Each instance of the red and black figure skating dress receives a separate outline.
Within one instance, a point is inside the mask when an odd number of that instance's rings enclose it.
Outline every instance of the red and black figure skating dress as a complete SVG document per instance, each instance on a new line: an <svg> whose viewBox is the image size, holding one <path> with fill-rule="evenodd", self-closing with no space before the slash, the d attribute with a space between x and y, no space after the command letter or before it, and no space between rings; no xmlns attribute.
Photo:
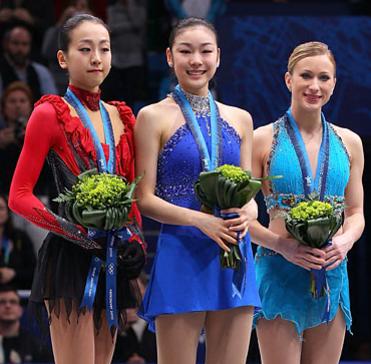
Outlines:
<svg viewBox="0 0 371 364"><path fill-rule="evenodd" d="M94 254L106 252L98 243L89 238L85 229L67 220L62 205L57 215L50 211L33 195L33 189L46 158L52 169L56 185L59 192L63 191L66 186L69 190L76 181L76 176L85 171L97 167L97 158L91 134L78 117L71 115L69 106L60 96L48 95L43 97L35 104L35 108L28 122L24 144L11 185L9 204L12 210L41 227L50 231L39 251L30 300L30 305L41 308L47 299L50 313L59 315L63 302L68 315L74 307L79 310L92 257ZM130 108L122 102L111 102L117 109L124 127L124 131L116 143L116 174L123 176L130 182L134 180L134 155L133 130L135 119ZM131 276L119 267L117 275L117 306L121 325L125 308L138 305L138 296ZM105 273L101 271L94 303L94 321L96 328L99 328L103 310L105 306ZM137 206L134 203L130 215L137 227L142 223ZM109 156L108 145L102 144L106 160ZM138 236L132 234L132 242L142 241Z"/></svg>

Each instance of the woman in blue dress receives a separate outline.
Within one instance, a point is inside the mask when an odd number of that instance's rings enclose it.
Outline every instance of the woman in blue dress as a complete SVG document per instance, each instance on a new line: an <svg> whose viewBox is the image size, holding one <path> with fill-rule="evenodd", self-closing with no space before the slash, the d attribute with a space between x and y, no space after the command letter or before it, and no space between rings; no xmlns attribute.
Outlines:
<svg viewBox="0 0 371 364"><path fill-rule="evenodd" d="M138 187L138 203L143 214L162 223L151 279L144 298L140 314L156 330L159 364L190 364L195 362L198 341L201 330L205 328L207 345L206 364L229 363L240 364L245 363L248 349L254 306L261 305L257 292L251 246L247 233L249 222L256 218L256 203L252 202L241 209L231 209L226 211L238 213L239 217L227 220L202 212L194 193L194 184L202 170L212 169L219 165L229 163L251 170L252 118L246 111L219 103L215 103L209 91L209 83L219 65L220 52L214 27L202 19L189 18L180 22L173 30L166 54L169 66L173 69L179 83L174 92L165 99L142 109L139 114L135 131L137 173L144 176ZM240 272L221 268L219 260L220 249L228 250L226 243L237 244L237 231L244 237L240 246L247 261ZM235 273L242 273L244 290L234 290Z"/></svg>
<svg viewBox="0 0 371 364"><path fill-rule="evenodd" d="M329 101L336 83L336 65L333 55L325 44L318 42L308 42L295 48L289 59L285 82L291 94L291 106L285 115L272 124L257 129L254 135L253 158L253 171L255 175L283 175L284 178L265 183L263 190L270 219L268 228L252 222L251 233L253 241L259 244L256 259L257 280L263 308L256 315L257 332L263 364L277 363L294 364L302 363L331 364L339 363L346 329L350 330L351 320L346 255L360 236L364 228L362 175L364 162L361 140L355 133L327 122L321 108ZM329 246L322 249L315 249L300 244L286 231L283 217L289 209L312 192L317 192L322 199L331 203L337 212L344 214L344 222ZM325 267L329 293L317 299L310 293L310 270Z"/></svg>

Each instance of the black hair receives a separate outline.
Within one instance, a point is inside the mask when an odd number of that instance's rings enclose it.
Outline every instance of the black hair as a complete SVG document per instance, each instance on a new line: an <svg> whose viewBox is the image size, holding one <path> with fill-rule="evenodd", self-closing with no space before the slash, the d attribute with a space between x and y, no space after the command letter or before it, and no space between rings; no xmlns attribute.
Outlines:
<svg viewBox="0 0 371 364"><path fill-rule="evenodd" d="M15 22L8 26L5 31L3 36L3 40L8 41L10 40L11 34L14 29L19 28L26 30L30 36L32 42L33 34L34 33L32 27L28 24L24 22Z"/></svg>
<svg viewBox="0 0 371 364"><path fill-rule="evenodd" d="M92 22L97 24L101 24L103 26L107 29L108 33L110 33L110 30L103 20L90 14L83 13L79 13L67 19L67 20L60 29L59 34L58 45L60 50L66 52L68 51L68 47L71 41L70 36L71 31L78 27L81 23L85 22Z"/></svg>
<svg viewBox="0 0 371 364"><path fill-rule="evenodd" d="M218 39L217 32L215 28L211 23L206 20L202 18L193 17L189 17L181 20L175 25L171 31L169 38L169 46L170 50L173 47L175 39L179 33L180 33L188 28L198 26L203 26L210 30L210 31L214 33L216 40L217 45L218 43Z"/></svg>

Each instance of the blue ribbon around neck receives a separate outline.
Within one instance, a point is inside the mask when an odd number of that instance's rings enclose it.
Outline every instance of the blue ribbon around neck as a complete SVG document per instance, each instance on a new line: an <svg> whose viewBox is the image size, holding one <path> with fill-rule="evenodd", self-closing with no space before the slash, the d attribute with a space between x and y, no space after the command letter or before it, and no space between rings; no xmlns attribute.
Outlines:
<svg viewBox="0 0 371 364"><path fill-rule="evenodd" d="M64 97L72 107L73 106L82 122L84 126L88 129L91 134L94 144L97 155L98 163L98 168L99 172L114 173L115 171L115 147L114 136L112 126L108 112L104 106L102 101L99 101L100 111L102 119L104 131L105 138L105 142L109 145L109 159L107 164L102 145L100 141L97 133L85 108L81 102L69 87Z"/></svg>
<svg viewBox="0 0 371 364"><path fill-rule="evenodd" d="M329 165L329 132L327 122L323 113L321 113L322 127L322 140L319 152L316 171L315 179L313 180L312 172L306 148L297 124L292 114L291 108L290 107L286 113L286 129L294 148L299 161L302 173L304 193L307 198L311 192L317 191L319 194L319 198L322 202L324 199L327 180ZM326 297L326 306L323 318L327 323L329 321L330 311L330 293L326 273L326 268L319 269L321 270L312 269L315 285L315 293L316 297L320 297L323 290L324 290ZM331 244L331 241L325 245Z"/></svg>
<svg viewBox="0 0 371 364"><path fill-rule="evenodd" d="M68 88L65 97L66 101L75 109L83 124L90 132L93 140L97 156L98 171L101 173L109 173L114 174L116 162L114 136L109 114L104 106L102 101L99 101L100 111L104 129L105 141L109 146L109 159L107 163L104 153L103 148L93 124L84 106L70 88ZM106 235L106 293L105 297L106 307L106 316L109 328L118 328L117 295L117 249L118 241L122 239L126 239L131 235L123 234L124 229L106 232L104 231L99 232L89 228L89 238L96 238L99 236ZM80 308L86 307L89 311L93 308L99 277L103 262L100 258L94 256L92 258L85 286L84 293Z"/></svg>
<svg viewBox="0 0 371 364"><path fill-rule="evenodd" d="M177 84L172 94L175 101L180 107L186 122L191 131L200 152L202 165L204 171L211 171L217 168L219 160L219 151L220 138L218 118L219 117L217 107L210 91L208 95L210 108L210 118L211 140L211 151L210 153L198 122L190 104L181 88Z"/></svg>
<svg viewBox="0 0 371 364"><path fill-rule="evenodd" d="M292 114L291 107L286 113L286 129L295 150L297 156L299 160L302 173L304 193L307 196L314 191L319 192L320 200L323 201L324 197L327 179L329 162L329 132L327 123L324 114L321 114L323 132L322 140L318 157L315 179L313 179L312 171L304 142L296 122Z"/></svg>

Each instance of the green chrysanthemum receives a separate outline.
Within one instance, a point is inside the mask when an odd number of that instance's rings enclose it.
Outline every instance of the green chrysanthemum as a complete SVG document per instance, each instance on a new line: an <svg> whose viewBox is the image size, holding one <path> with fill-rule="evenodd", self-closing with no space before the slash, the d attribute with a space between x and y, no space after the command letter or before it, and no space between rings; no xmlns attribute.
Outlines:
<svg viewBox="0 0 371 364"><path fill-rule="evenodd" d="M243 170L240 167L232 165L226 164L221 166L216 169L218 171L226 178L233 182L238 183L244 182L249 180L251 176L248 172Z"/></svg>
<svg viewBox="0 0 371 364"><path fill-rule="evenodd" d="M71 190L65 189L54 201L64 204L66 215L69 219L89 228L91 227L104 230L109 230L121 228L125 224L129 222L129 214L132 202L134 201L134 191L137 184L140 179L139 177L133 182L129 184L120 176L104 173L97 173L97 169L93 169L80 174L77 179Z"/></svg>
<svg viewBox="0 0 371 364"><path fill-rule="evenodd" d="M73 186L72 190L76 197L77 204L81 207L85 207L89 206L94 209L101 209L107 207L112 207L120 205L121 196L127 191L127 185L123 179L117 176L103 173L83 177L77 184Z"/></svg>
<svg viewBox="0 0 371 364"><path fill-rule="evenodd" d="M316 200L317 201L304 201L299 203L298 205L291 209L289 213L291 218L300 221L305 221L318 218L331 216L333 213L333 208L331 204L324 202Z"/></svg>

